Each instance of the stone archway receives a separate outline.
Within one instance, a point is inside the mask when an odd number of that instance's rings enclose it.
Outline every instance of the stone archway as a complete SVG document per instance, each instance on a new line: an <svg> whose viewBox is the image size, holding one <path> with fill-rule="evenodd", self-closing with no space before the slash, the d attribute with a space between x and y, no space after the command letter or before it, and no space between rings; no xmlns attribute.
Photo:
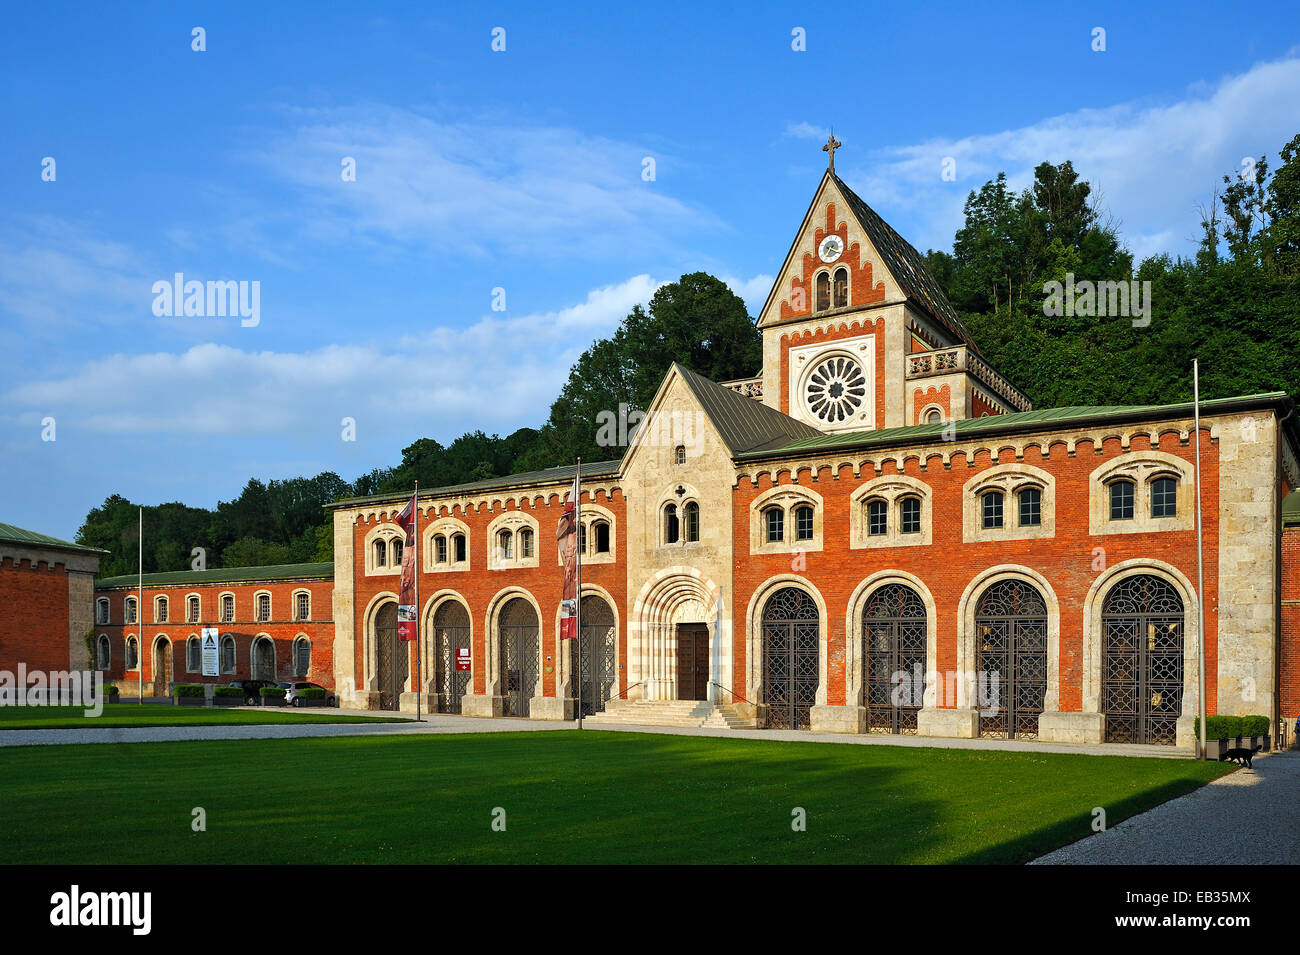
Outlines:
<svg viewBox="0 0 1300 955"><path fill-rule="evenodd" d="M628 630L628 687L630 697L648 700L679 700L679 630L689 626L692 660L701 651L706 654L707 700L714 703L729 702L721 688L732 683L730 663L730 634L719 608L723 606L720 589L695 568L680 566L662 570L643 586L630 615Z"/></svg>
<svg viewBox="0 0 1300 955"><path fill-rule="evenodd" d="M152 672L153 692L154 697L164 697L171 695L171 686L173 678L173 661L172 644L166 636L157 636L153 648Z"/></svg>

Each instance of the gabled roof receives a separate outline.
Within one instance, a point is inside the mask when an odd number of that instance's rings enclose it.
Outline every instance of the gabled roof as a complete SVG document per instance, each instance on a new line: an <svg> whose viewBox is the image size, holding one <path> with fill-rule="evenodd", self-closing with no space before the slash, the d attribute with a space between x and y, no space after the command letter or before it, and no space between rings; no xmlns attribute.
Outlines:
<svg viewBox="0 0 1300 955"><path fill-rule="evenodd" d="M109 551L78 544L18 527L7 523L0 523L0 543L6 543L38 547L66 550L84 553L107 554Z"/></svg>
<svg viewBox="0 0 1300 955"><path fill-rule="evenodd" d="M739 455L745 458L822 452L835 450L949 441L974 436L1041 431L1061 426L1079 426L1094 423L1106 425L1138 420L1184 417L1194 414L1193 402L1163 405L1111 406L1071 406L929 424L923 424L868 431L823 434ZM1273 407L1283 414L1294 405L1286 392L1272 392L1253 395L1200 401L1201 417L1213 414Z"/></svg>
<svg viewBox="0 0 1300 955"><path fill-rule="evenodd" d="M821 435L818 430L760 402L724 387L674 362L673 367L690 389L733 457L748 452L754 452Z"/></svg>
<svg viewBox="0 0 1300 955"><path fill-rule="evenodd" d="M978 348L955 312L941 287L926 264L924 257L839 178L834 172L830 176L842 192L851 210L884 262L885 266L910 300L968 347L978 352Z"/></svg>
<svg viewBox="0 0 1300 955"><path fill-rule="evenodd" d="M252 567L220 568L195 571L158 572L143 575L143 583L151 587L195 585L306 579L333 579L335 566L331 563L300 563ZM96 580L95 588L134 587L140 579L135 573Z"/></svg>
<svg viewBox="0 0 1300 955"><path fill-rule="evenodd" d="M574 479L577 464L495 477L455 485L420 489L420 499L475 493L490 490L521 488L527 486L569 483ZM364 504L393 503L409 499L411 491L402 491L339 499L324 506L327 510ZM606 477L617 473L621 462L617 460L582 463L582 473L584 477Z"/></svg>

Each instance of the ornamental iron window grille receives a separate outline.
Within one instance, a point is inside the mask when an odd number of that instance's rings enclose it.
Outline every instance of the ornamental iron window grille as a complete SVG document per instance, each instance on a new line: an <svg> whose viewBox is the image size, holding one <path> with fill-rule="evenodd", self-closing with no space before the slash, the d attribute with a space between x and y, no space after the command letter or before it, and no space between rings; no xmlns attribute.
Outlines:
<svg viewBox="0 0 1300 955"><path fill-rule="evenodd" d="M1104 638L1102 706L1105 717L1105 740L1111 742L1176 745L1176 721L1181 714L1184 683L1184 608L1181 596L1171 583L1152 575L1134 575L1115 584L1107 594L1101 615Z"/></svg>
<svg viewBox="0 0 1300 955"><path fill-rule="evenodd" d="M468 670L457 670L457 660L462 657L461 650L470 651L470 619L464 607L453 601L445 601L436 611L433 618L434 640L434 688L438 695L437 708L442 713L458 714L462 713L462 701L468 690L472 673Z"/></svg>
<svg viewBox="0 0 1300 955"><path fill-rule="evenodd" d="M810 727L810 710L815 703L820 674L820 619L817 605L810 595L796 588L783 588L775 593L765 605L762 624L763 640L763 694L766 701L765 724L767 728L788 729L806 729Z"/></svg>
<svg viewBox="0 0 1300 955"><path fill-rule="evenodd" d="M917 716L923 704L927 666L928 621L925 604L913 589L903 584L887 584L874 591L868 599L863 614L864 691L868 732L915 735L917 731Z"/></svg>
<svg viewBox="0 0 1300 955"><path fill-rule="evenodd" d="M983 593L977 606L975 620L979 677L980 736L996 738L1038 738L1038 718L1042 714L1047 685L1047 611L1044 599L1036 587L1018 580L1003 580L990 585Z"/></svg>
<svg viewBox="0 0 1300 955"><path fill-rule="evenodd" d="M381 607L375 617L376 680L379 697L379 709L392 711L399 710L401 694L404 690L409 668L408 644L398 640L397 607L396 602L388 602Z"/></svg>
<svg viewBox="0 0 1300 955"><path fill-rule="evenodd" d="M617 672L616 651L616 631L613 611L602 597L587 595L582 600L582 641L580 661L578 641L570 639L570 674L576 674L573 691L576 695L579 681L581 685L582 712L584 717L603 711L612 695ZM580 662L580 669L575 664Z"/></svg>
<svg viewBox="0 0 1300 955"><path fill-rule="evenodd" d="M509 599L499 616L501 695L505 698L504 716L529 717L530 703L536 688L539 664L539 626L536 613L531 605L519 597Z"/></svg>

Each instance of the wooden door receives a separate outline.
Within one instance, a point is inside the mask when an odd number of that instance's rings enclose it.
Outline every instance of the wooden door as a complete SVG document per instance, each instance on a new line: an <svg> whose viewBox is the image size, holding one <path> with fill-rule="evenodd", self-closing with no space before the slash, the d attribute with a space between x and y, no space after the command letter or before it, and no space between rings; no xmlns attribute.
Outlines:
<svg viewBox="0 0 1300 955"><path fill-rule="evenodd" d="M677 634L677 664L678 700L707 700L709 673L709 644L707 627L701 625L680 625Z"/></svg>

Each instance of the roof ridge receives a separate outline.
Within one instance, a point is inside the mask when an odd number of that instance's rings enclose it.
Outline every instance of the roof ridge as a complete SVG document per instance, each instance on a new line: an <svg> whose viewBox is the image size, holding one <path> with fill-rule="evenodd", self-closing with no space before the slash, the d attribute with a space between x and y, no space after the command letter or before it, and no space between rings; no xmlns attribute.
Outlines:
<svg viewBox="0 0 1300 955"><path fill-rule="evenodd" d="M709 419L725 445L733 455L760 450L784 440L810 438L822 434L817 429L759 401L736 392L678 363L673 361L672 369L676 369L699 401L702 411Z"/></svg>

